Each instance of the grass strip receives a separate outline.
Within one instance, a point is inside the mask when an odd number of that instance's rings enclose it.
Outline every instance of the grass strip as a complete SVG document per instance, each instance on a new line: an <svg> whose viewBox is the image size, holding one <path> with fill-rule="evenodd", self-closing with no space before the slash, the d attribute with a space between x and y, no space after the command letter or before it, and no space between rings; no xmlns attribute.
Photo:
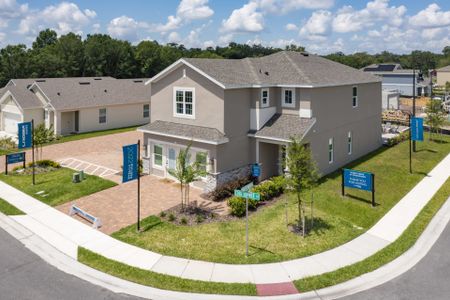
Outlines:
<svg viewBox="0 0 450 300"><path fill-rule="evenodd" d="M450 195L450 179L448 179L430 201L422 210L416 218L398 239L372 256L358 263L339 269L335 271L294 281L294 283L299 291L304 292L324 288L338 284L372 271L392 261L412 247L435 215L449 197Z"/></svg>
<svg viewBox="0 0 450 300"><path fill-rule="evenodd" d="M104 130L100 131L96 131L81 133L64 136L62 136L47 144L46 145L56 144L73 141L102 136L106 135L122 133L131 131L135 131L139 126L132 126L128 127L120 128Z"/></svg>
<svg viewBox="0 0 450 300"><path fill-rule="evenodd" d="M6 215L24 215L24 212L23 212L17 208L1 198L0 199L0 212L1 212Z"/></svg>
<svg viewBox="0 0 450 300"><path fill-rule="evenodd" d="M185 279L173 276L161 274L127 265L107 258L84 248L78 247L78 261L100 271L123 279L143 285L150 286L156 288L184 292L212 294L239 295L256 295L256 287L254 284L232 283L207 282L195 280Z"/></svg>

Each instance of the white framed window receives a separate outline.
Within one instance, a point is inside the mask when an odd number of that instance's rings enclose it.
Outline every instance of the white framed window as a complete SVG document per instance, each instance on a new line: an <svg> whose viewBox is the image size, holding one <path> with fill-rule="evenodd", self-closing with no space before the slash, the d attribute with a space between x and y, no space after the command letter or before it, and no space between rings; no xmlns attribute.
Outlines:
<svg viewBox="0 0 450 300"><path fill-rule="evenodd" d="M178 117L189 118L195 118L195 88L174 87L173 101L174 105L174 116Z"/></svg>
<svg viewBox="0 0 450 300"><path fill-rule="evenodd" d="M100 109L99 110L99 124L106 124L107 120L107 112L106 108L102 108Z"/></svg>
<svg viewBox="0 0 450 300"><path fill-rule="evenodd" d="M334 162L334 143L333 138L331 138L329 139L328 148L328 160L330 164Z"/></svg>
<svg viewBox="0 0 450 300"><path fill-rule="evenodd" d="M268 107L269 105L270 98L269 97L269 89L262 89L261 92L261 102L260 106L263 107Z"/></svg>
<svg viewBox="0 0 450 300"><path fill-rule="evenodd" d="M159 168L163 168L163 149L162 145L154 144L153 147L153 166Z"/></svg>
<svg viewBox="0 0 450 300"><path fill-rule="evenodd" d="M354 108L358 107L358 90L356 86L353 86L352 89L352 107Z"/></svg>
<svg viewBox="0 0 450 300"><path fill-rule="evenodd" d="M349 131L347 137L347 149L348 155L351 155L352 153L352 133L353 132Z"/></svg>
<svg viewBox="0 0 450 300"><path fill-rule="evenodd" d="M282 91L281 100L282 98L282 106L285 107L295 107L295 89L289 89L283 88Z"/></svg>
<svg viewBox="0 0 450 300"><path fill-rule="evenodd" d="M208 156L207 152L202 152L198 151L200 152L196 152L196 156L195 157L196 163L198 163L200 169L205 172L207 171L208 161Z"/></svg>
<svg viewBox="0 0 450 300"><path fill-rule="evenodd" d="M143 118L149 118L150 114L150 108L149 104L144 104L143 107Z"/></svg>

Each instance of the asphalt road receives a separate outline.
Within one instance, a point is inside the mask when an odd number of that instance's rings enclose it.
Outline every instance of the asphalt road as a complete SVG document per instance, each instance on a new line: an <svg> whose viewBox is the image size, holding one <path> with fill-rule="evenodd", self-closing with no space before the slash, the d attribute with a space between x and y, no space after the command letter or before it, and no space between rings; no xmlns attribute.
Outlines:
<svg viewBox="0 0 450 300"><path fill-rule="evenodd" d="M50 265L26 248L18 241L0 228L0 300L54 300L86 300L90 299L94 300L106 299L129 300L137 300L138 298L120 294L116 294L110 291L89 283L74 276L62 272Z"/></svg>
<svg viewBox="0 0 450 300"><path fill-rule="evenodd" d="M433 246L429 253L414 267L400 276L384 284L374 288L342 299L353 300L369 299L374 300L380 299L387 300L393 299L398 300L408 299L409 300L419 299L434 300L446 300L450 299L450 223L446 228L438 240Z"/></svg>

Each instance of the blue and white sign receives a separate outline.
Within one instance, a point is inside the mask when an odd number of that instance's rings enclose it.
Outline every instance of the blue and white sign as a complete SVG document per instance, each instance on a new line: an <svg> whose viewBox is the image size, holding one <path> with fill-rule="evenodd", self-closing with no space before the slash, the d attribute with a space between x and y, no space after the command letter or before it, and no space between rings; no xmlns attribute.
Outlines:
<svg viewBox="0 0 450 300"><path fill-rule="evenodd" d="M261 169L259 165L260 164L253 164L252 167L252 176L255 177L259 177L261 174Z"/></svg>
<svg viewBox="0 0 450 300"><path fill-rule="evenodd" d="M123 146L123 183L134 180L138 178L138 144L133 144L131 145Z"/></svg>
<svg viewBox="0 0 450 300"><path fill-rule="evenodd" d="M343 183L345 187L355 188L358 189L368 191L372 191L373 186L372 182L373 174L368 172L364 172L355 170L348 169L344 169L343 172Z"/></svg>
<svg viewBox="0 0 450 300"><path fill-rule="evenodd" d="M234 190L234 196L242 198L246 198L251 199L256 201L260 201L260 194L258 193L245 191L239 190Z"/></svg>
<svg viewBox="0 0 450 300"><path fill-rule="evenodd" d="M32 147L32 122L26 122L22 123L18 123L18 148L21 149L28 148Z"/></svg>
<svg viewBox="0 0 450 300"><path fill-rule="evenodd" d="M412 117L411 120L410 129L411 127L411 140L416 141L422 141L424 140L423 127L423 118L416 117Z"/></svg>
<svg viewBox="0 0 450 300"><path fill-rule="evenodd" d="M22 162L26 161L25 160L25 152L21 152L19 153L15 153L6 155L6 160L7 164L12 164Z"/></svg>

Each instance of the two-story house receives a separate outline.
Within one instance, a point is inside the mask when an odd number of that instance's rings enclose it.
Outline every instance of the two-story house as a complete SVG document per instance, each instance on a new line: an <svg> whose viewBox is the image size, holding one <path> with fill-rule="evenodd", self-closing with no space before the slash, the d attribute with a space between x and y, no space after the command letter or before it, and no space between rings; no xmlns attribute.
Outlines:
<svg viewBox="0 0 450 300"><path fill-rule="evenodd" d="M180 59L148 81L151 86L151 123L138 129L144 133L145 156L144 167L147 173L170 178L168 170L176 167L176 159L179 151L191 143L191 159L200 162L208 172L208 176L195 184L209 191L237 177L249 174L251 163L261 164L261 180L282 173L286 147L293 136L309 144L322 174L330 173L347 163L381 146L381 84L379 78L366 73L315 55L304 53L283 51L260 58L230 59L210 59L192 58Z"/></svg>

